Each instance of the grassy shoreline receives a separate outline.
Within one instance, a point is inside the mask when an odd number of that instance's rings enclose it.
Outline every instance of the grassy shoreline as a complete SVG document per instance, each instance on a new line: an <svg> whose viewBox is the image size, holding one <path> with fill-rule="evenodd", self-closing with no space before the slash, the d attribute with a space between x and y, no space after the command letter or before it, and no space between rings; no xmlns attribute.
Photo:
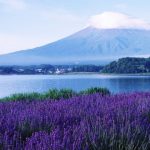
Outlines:
<svg viewBox="0 0 150 150"><path fill-rule="evenodd" d="M11 101L27 101L40 100L44 100L49 99L53 100L68 99L75 96L80 96L85 95L98 93L102 95L110 95L110 91L107 89L106 88L92 87L93 88L89 88L85 90L79 91L81 92L76 92L71 89L59 89L61 90L55 89L51 89L46 92L40 93L35 92L29 93L23 93L13 94L7 97L2 98L1 97L0 102Z"/></svg>

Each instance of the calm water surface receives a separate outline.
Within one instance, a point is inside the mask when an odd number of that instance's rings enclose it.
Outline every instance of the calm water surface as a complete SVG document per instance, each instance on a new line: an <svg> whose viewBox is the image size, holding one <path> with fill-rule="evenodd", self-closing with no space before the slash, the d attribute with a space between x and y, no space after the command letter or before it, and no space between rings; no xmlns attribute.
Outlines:
<svg viewBox="0 0 150 150"><path fill-rule="evenodd" d="M111 92L116 93L128 92L139 91L150 91L150 76L121 76L101 75L7 75L3 76L0 76L0 97L3 97L8 96L14 93L31 92L42 92L46 91L51 88L59 88L57 89L66 88L70 88L76 91L78 91L91 87L104 87L108 88Z"/></svg>

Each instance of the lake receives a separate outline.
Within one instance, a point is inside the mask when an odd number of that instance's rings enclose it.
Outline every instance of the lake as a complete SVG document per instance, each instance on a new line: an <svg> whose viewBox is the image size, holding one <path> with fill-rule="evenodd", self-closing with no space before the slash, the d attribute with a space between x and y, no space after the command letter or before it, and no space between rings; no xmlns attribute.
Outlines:
<svg viewBox="0 0 150 150"><path fill-rule="evenodd" d="M51 88L55 88L59 89L64 88L70 88L76 91L84 90L85 89L91 87L104 87L108 88L111 92L116 93L130 92L137 91L150 91L150 76L130 76L122 75L124 76L103 75L93 74L89 75L85 75L81 74L83 75L1 75L0 78L0 97L3 97L8 96L14 93L37 92L42 92L46 91Z"/></svg>

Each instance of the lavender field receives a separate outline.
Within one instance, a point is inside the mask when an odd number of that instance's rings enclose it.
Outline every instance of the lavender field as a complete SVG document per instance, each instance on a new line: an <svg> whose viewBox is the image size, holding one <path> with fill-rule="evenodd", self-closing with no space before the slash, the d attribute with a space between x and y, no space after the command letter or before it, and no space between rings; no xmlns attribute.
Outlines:
<svg viewBox="0 0 150 150"><path fill-rule="evenodd" d="M35 101L30 102L26 101L6 102L0 102L0 149L5 150L149 150L150 148L150 93L142 93L122 94L107 96L102 96L98 94L86 95L71 98L67 100L53 101L49 100Z"/></svg>

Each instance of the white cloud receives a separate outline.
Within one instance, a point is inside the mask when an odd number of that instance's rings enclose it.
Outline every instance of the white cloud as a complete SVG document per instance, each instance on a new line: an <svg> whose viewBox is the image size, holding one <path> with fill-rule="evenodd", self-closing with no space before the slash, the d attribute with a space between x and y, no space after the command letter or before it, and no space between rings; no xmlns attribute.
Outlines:
<svg viewBox="0 0 150 150"><path fill-rule="evenodd" d="M119 28L123 28L127 29L125 28L140 29L150 29L150 24L146 22L143 20L136 18L132 17L122 13L112 12L105 12L103 13L98 15L92 16L89 22L90 22L89 25L95 27L95 28L106 29Z"/></svg>
<svg viewBox="0 0 150 150"><path fill-rule="evenodd" d="M0 5L4 7L4 9L9 10L9 9L20 10L24 10L26 8L26 4L24 0L0 0Z"/></svg>

